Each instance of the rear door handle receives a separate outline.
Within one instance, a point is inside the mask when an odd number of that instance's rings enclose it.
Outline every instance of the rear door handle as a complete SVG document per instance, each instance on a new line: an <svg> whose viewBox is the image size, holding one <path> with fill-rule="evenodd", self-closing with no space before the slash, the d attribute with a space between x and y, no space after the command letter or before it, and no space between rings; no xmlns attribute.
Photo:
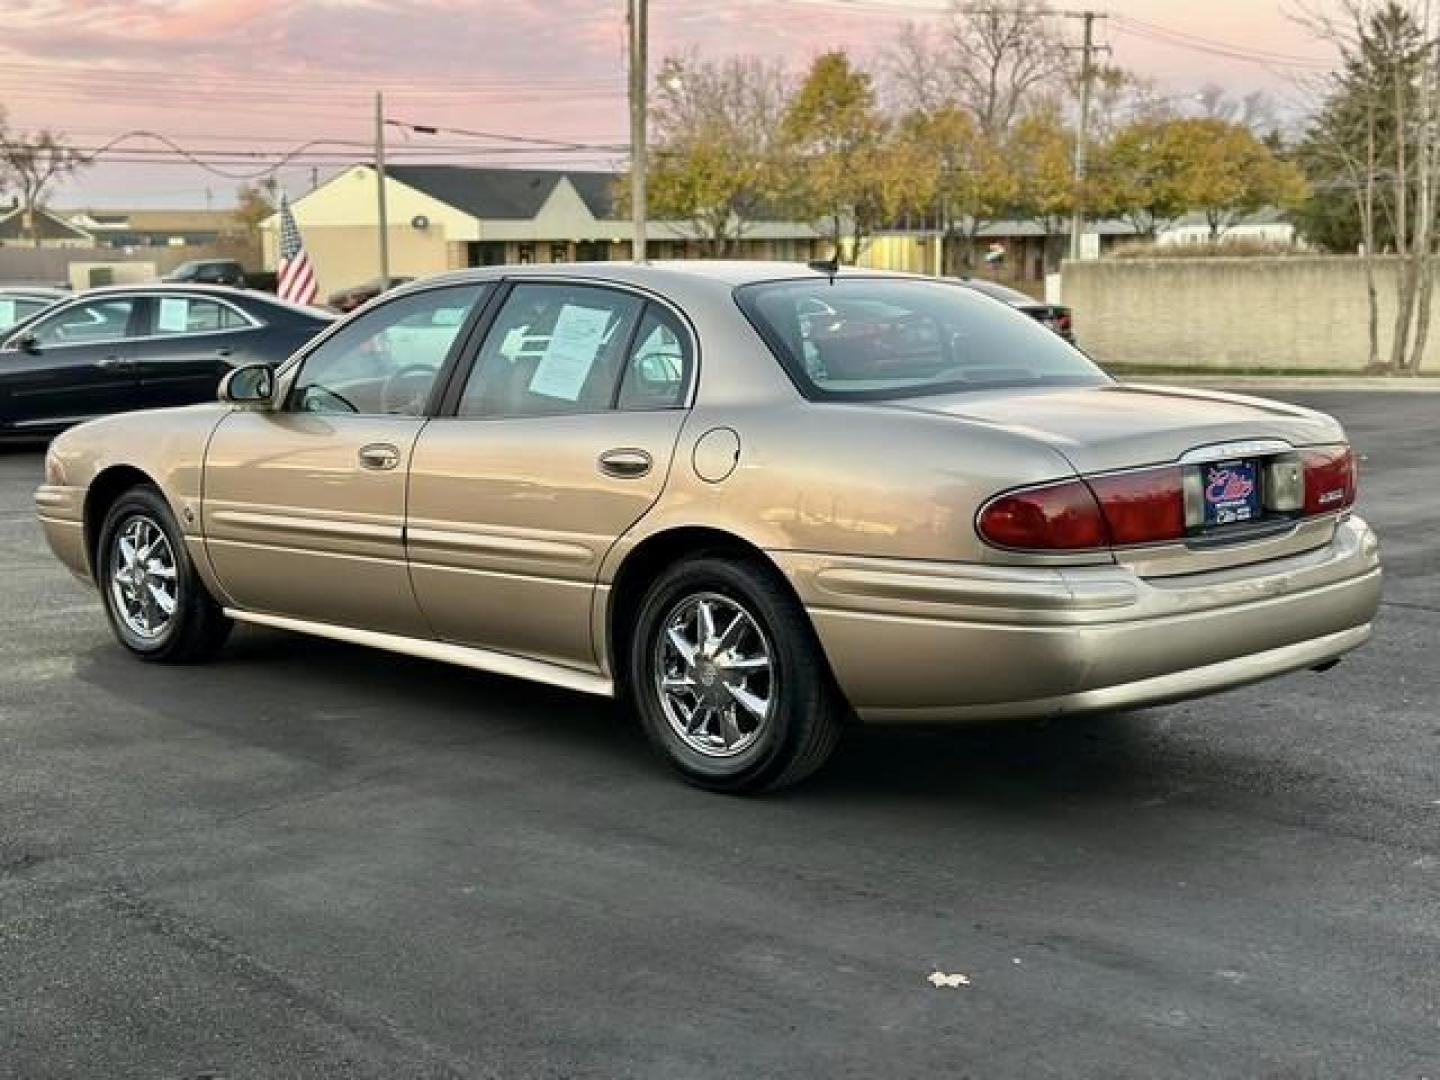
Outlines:
<svg viewBox="0 0 1440 1080"><path fill-rule="evenodd" d="M653 465L653 458L643 450L632 448L617 448L601 454L599 458L599 467L604 474L619 478L639 478L649 473Z"/></svg>
<svg viewBox="0 0 1440 1080"><path fill-rule="evenodd" d="M364 468L377 471L387 471L396 468L400 461L400 453L398 448L392 445L378 443L364 446L358 452L359 465Z"/></svg>
<svg viewBox="0 0 1440 1080"><path fill-rule="evenodd" d="M111 369L124 368L130 366L130 361L123 356L113 355L109 355L104 357L97 361L97 366L103 369Z"/></svg>

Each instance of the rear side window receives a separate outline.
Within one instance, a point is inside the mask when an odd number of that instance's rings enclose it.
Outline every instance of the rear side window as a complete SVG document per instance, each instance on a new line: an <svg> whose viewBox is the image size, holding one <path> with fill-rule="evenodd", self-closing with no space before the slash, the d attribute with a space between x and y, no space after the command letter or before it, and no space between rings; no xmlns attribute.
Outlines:
<svg viewBox="0 0 1440 1080"><path fill-rule="evenodd" d="M744 286L736 291L738 303L805 395L816 400L876 400L995 387L1101 384L1111 380L1080 352L1030 318L956 284L921 280L872 278L831 279L818 278Z"/></svg>
<svg viewBox="0 0 1440 1080"><path fill-rule="evenodd" d="M665 409L683 406L694 363L688 334L671 312L650 303L640 324L622 379L617 402L619 408L627 410Z"/></svg>
<svg viewBox="0 0 1440 1080"><path fill-rule="evenodd" d="M618 381L630 363L629 343L645 302L633 294L603 287L547 283L517 285L506 299L486 337L461 398L458 414L463 417L517 417L596 412L609 410Z"/></svg>
<svg viewBox="0 0 1440 1080"><path fill-rule="evenodd" d="M227 305L214 300L194 297L159 297L156 301L152 332L157 335L208 333L242 328L252 325L244 317Z"/></svg>

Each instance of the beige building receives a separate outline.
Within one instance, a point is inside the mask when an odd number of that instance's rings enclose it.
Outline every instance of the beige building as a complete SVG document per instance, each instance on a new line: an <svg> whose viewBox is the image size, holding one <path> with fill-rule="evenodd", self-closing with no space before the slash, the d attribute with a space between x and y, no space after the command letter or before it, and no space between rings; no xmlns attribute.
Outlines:
<svg viewBox="0 0 1440 1080"><path fill-rule="evenodd" d="M470 266L630 259L631 223L618 215L613 195L619 174L604 172L486 168L450 165L395 165L385 170L390 275L417 277ZM321 296L379 277L376 173L372 166L360 164L347 169L292 203L292 210L318 277ZM811 224L787 222L756 222L748 226L736 252L741 257L802 261L825 256L829 248ZM656 259L699 257L703 249L686 223L655 221L649 227L649 255ZM275 269L278 220L272 217L263 224L265 267Z"/></svg>

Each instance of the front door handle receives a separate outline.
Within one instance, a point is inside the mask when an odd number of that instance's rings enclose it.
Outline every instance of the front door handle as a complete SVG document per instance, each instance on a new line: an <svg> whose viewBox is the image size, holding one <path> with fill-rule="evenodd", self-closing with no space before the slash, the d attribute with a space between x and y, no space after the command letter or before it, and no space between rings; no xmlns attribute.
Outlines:
<svg viewBox="0 0 1440 1080"><path fill-rule="evenodd" d="M377 443L364 446L358 452L359 465L364 468L377 471L387 471L396 468L400 461L400 450L392 444Z"/></svg>
<svg viewBox="0 0 1440 1080"><path fill-rule="evenodd" d="M129 367L129 362L125 357L117 355L109 355L102 358L97 361L97 366L103 369L114 369Z"/></svg>
<svg viewBox="0 0 1440 1080"><path fill-rule="evenodd" d="M599 458L599 467L604 474L619 478L639 478L649 473L653 465L653 460L650 454L643 450L632 448L617 448L601 454Z"/></svg>
<svg viewBox="0 0 1440 1080"><path fill-rule="evenodd" d="M233 348L226 346L222 346L216 349L216 356L223 358L228 358L233 355Z"/></svg>

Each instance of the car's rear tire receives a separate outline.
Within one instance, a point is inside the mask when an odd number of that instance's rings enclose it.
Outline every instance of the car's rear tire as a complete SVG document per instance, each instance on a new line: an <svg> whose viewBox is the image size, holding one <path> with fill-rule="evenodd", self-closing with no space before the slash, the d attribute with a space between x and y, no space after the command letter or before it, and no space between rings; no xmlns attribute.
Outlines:
<svg viewBox="0 0 1440 1080"><path fill-rule="evenodd" d="M96 552L97 581L111 626L119 643L135 656L148 661L176 663L198 662L214 655L224 643L233 625L206 589L193 566L181 532L169 506L158 490L146 484L126 490L110 507L101 526Z"/></svg>
<svg viewBox="0 0 1440 1080"><path fill-rule="evenodd" d="M641 600L629 641L629 692L651 743L689 782L710 790L733 793L778 789L801 781L821 767L834 751L843 727L844 705L804 611L773 570L736 558L706 556L680 561L659 573Z"/></svg>

